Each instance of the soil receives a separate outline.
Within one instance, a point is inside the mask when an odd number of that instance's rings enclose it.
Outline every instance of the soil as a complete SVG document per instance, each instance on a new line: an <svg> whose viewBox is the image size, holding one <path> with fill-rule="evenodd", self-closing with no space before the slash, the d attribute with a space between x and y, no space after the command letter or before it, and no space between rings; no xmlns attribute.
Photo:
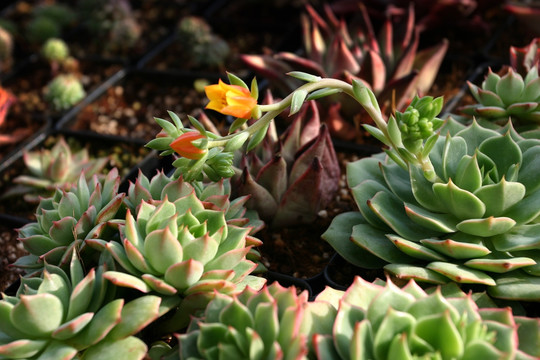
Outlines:
<svg viewBox="0 0 540 360"><path fill-rule="evenodd" d="M100 97L83 108L74 119L69 120L64 127L76 130L87 130L101 134L121 136L133 139L148 141L154 138L161 129L153 117L169 118L167 110L174 112L182 119L187 121L187 115L195 115L196 111L205 106L207 101L204 96L195 89L193 82L197 79L186 77L175 77L168 73L135 71L128 74L123 78L104 91Z"/></svg>

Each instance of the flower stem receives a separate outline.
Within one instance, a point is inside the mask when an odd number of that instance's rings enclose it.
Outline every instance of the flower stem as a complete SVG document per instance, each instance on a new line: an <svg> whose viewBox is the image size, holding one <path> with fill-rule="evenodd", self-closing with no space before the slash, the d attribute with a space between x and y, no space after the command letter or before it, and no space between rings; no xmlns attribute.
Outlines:
<svg viewBox="0 0 540 360"><path fill-rule="evenodd" d="M248 132L251 136L264 127L285 109L290 106L294 92L275 104L263 105L259 105L261 111L266 112L263 116L250 126L238 133L231 134L217 139L208 140L208 148L217 147L222 147L226 145L228 140L243 132ZM305 84L297 89L296 91L305 91L308 93L325 88L330 88L339 89L351 96L354 97L353 86L345 82L340 80L329 78L325 78L318 81Z"/></svg>

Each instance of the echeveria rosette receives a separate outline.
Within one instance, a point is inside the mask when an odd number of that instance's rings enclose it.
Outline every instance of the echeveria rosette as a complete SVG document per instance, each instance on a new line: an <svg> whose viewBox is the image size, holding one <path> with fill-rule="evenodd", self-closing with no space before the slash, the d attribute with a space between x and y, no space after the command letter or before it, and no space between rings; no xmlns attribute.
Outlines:
<svg viewBox="0 0 540 360"><path fill-rule="evenodd" d="M110 160L106 157L100 158L91 158L86 148L78 151L73 151L62 136L59 139L51 149L46 149L24 152L23 157L24 162L30 174L28 175L21 175L15 178L14 182L22 186L10 190L10 194L25 193L24 198L28 201L34 202L39 200L39 196L50 196L57 188L69 190L72 185L77 182L82 174L88 179L92 178L95 174L99 174Z"/></svg>
<svg viewBox="0 0 540 360"><path fill-rule="evenodd" d="M249 235L253 235L259 231L264 227L264 222L259 219L258 215L255 211L246 209L245 205L249 198L248 196L242 196L231 200L231 188L229 179L222 179L217 182L213 182L206 184L198 182L186 182L182 177L178 178L165 175L163 171L159 171L156 175L149 179L141 171L134 183L130 183L124 202L133 213L137 213L137 206L144 202L152 203L155 201L159 202L166 199L172 202L189 195L194 191L196 195L207 209L221 211L225 214L225 218L228 225L250 228ZM253 239L250 242L257 243L257 240Z"/></svg>
<svg viewBox="0 0 540 360"><path fill-rule="evenodd" d="M251 229L228 224L224 211L209 209L197 198L194 189L191 193L172 202L167 199L160 201L142 202L133 213L129 209L126 215L125 225L121 226L121 243L92 240L93 246L102 246L112 254L119 265L119 271L112 271L105 273L105 277L117 285L136 289L144 293L155 292L164 296L174 295L182 298L182 304L177 313L182 320L173 325L181 329L183 321L187 321L193 310L203 307L207 301L213 297L215 291L230 294L240 291L248 285L258 290L266 281L262 278L250 275L258 265L246 258L252 247L261 241L247 235Z"/></svg>
<svg viewBox="0 0 540 360"><path fill-rule="evenodd" d="M357 276L354 282L345 292L327 288L317 296L314 302L324 302L332 305L333 309L328 309L327 316L320 318L321 323L330 322L332 331L328 333L316 333L313 337L313 347L317 359L374 359L378 360L435 359L533 359L540 357L540 324L539 319L513 316L511 308L492 307L480 308L473 298L479 294L466 294L456 288L435 288L426 292L413 281L400 289L390 281L385 284L380 282L370 283Z"/></svg>
<svg viewBox="0 0 540 360"><path fill-rule="evenodd" d="M510 119L514 122L515 127L527 129L531 127L537 128L540 121L540 79L538 75L538 65L532 66L524 77L511 67L507 67L498 74L489 69L488 73L482 84L481 88L469 82L469 86L471 93L477 102L477 104L468 105L459 109L466 114L473 115L479 120L487 120L504 125Z"/></svg>
<svg viewBox="0 0 540 360"><path fill-rule="evenodd" d="M250 196L247 206L251 209L255 209L263 219L272 227L292 226L313 223L317 218L317 214L329 204L336 194L341 174L336 153L327 126L321 124L317 107L314 101L309 101L295 116L291 124L278 139L272 122L261 144L248 153L237 151L234 162L236 174L232 179L233 193Z"/></svg>
<svg viewBox="0 0 540 360"><path fill-rule="evenodd" d="M150 294L128 302L123 299L114 299L114 287L103 278L103 273L115 265L105 255L98 267L91 269L85 274L81 263L73 251L68 272L52 265L47 265L39 278L23 278L17 294L13 296L4 296L0 303L0 359L80 359L116 359L120 358L141 359L146 355L147 347L144 342L133 336L143 328L176 305L178 299L170 298L166 300Z"/></svg>
<svg viewBox="0 0 540 360"><path fill-rule="evenodd" d="M20 258L15 262L16 266L23 268L29 273L40 271L46 263L64 267L70 260L73 248L83 258L86 266L92 266L95 262L97 253L85 245L85 240L95 238L106 240L118 240L116 223L123 222L125 211L123 200L125 194L118 192L120 181L117 169L113 168L101 181L96 175L86 181L84 174L80 176L78 182L68 190L57 189L52 197L41 199L36 211L36 221L27 224L18 230L19 239L29 254Z"/></svg>
<svg viewBox="0 0 540 360"><path fill-rule="evenodd" d="M193 318L185 333L177 336L179 343L179 359L215 359L219 358L238 359L307 359L312 325L315 327L316 312L311 309L318 304L308 303L308 293L304 291L298 294L294 287L284 288L276 282L257 292L249 288L234 296L219 294L210 302L206 308L203 316Z"/></svg>
<svg viewBox="0 0 540 360"><path fill-rule="evenodd" d="M537 175L540 141L522 138L510 126L502 133L484 128L474 122L469 126L446 126L447 135L425 144L421 153L428 147L430 156L417 163L401 150L396 151L404 157L396 156L394 150L390 150L391 158L378 154L347 165L347 180L360 211L337 216L323 237L347 260L359 266L376 268L381 266L398 277L438 283L451 281L489 285L488 292L496 298L540 300L539 246L540 230L537 223L539 214L540 186Z"/></svg>

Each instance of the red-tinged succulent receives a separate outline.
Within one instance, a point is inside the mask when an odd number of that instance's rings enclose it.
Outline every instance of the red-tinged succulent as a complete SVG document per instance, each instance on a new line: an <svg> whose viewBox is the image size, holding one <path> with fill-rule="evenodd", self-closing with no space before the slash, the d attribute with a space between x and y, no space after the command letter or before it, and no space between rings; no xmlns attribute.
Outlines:
<svg viewBox="0 0 540 360"><path fill-rule="evenodd" d="M513 69L523 76L525 76L533 67L537 66L540 62L540 38L534 38L530 44L521 48L513 46L510 47L510 63Z"/></svg>
<svg viewBox="0 0 540 360"><path fill-rule="evenodd" d="M247 206L257 211L263 220L273 227L289 226L310 223L316 219L318 212L326 207L333 198L337 190L340 177L339 165L328 129L325 125L321 125L316 104L312 100L297 114L289 127L278 140L272 122L264 141L259 147L245 154L237 153L237 157L241 155L236 164L236 175L232 178L233 194L250 195Z"/></svg>
<svg viewBox="0 0 540 360"><path fill-rule="evenodd" d="M534 36L540 36L540 24L538 20L540 13L540 1L508 1L506 5L504 5L504 9L513 15L532 32Z"/></svg>
<svg viewBox="0 0 540 360"><path fill-rule="evenodd" d="M434 81L448 45L445 39L430 49L418 50L420 34L414 23L414 11L412 5L406 11L406 30L399 33L392 14L402 12L402 9L390 8L380 33L377 37L365 7L361 5L356 8L362 18L361 26L355 27L336 17L328 4L324 7L326 18L319 15L311 6L306 5L307 14L302 17L304 44L304 55L299 55L288 52L282 52L270 55L243 55L243 60L255 70L289 92L298 87L299 81L284 75L294 70L305 71L316 76L343 79L350 83L352 79L361 79L377 95L380 105L389 109L393 100L396 109L402 109L417 93L424 94L429 90ZM359 112L356 107L352 112L345 101L341 111L350 117ZM330 117L324 114L324 118Z"/></svg>
<svg viewBox="0 0 540 360"><path fill-rule="evenodd" d="M99 174L109 161L109 158L91 158L86 148L73 152L62 136L51 149L43 149L35 151L24 152L23 159L30 175L21 175L15 178L14 182L23 186L21 187L12 189L9 193L22 193L27 201L34 202L39 201L39 196L49 196L53 194L57 188L65 190L69 190L73 184L77 182L82 173L88 180L95 174Z"/></svg>

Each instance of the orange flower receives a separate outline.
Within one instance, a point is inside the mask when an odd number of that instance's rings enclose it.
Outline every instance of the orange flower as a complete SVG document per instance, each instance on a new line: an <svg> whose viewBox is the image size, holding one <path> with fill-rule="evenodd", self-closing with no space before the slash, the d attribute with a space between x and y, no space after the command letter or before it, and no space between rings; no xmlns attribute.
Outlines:
<svg viewBox="0 0 540 360"><path fill-rule="evenodd" d="M184 157L189 159L196 160L200 159L208 151L205 149L201 149L192 144L192 141L200 139L206 137L200 133L196 131L189 131L181 135L170 144L171 148L180 155Z"/></svg>
<svg viewBox="0 0 540 360"><path fill-rule="evenodd" d="M257 100L252 97L250 91L243 87L236 85L230 85L225 83L220 79L218 84L210 85L205 87L206 94L210 101L210 103L205 108L214 110L226 115L230 115L238 118L249 119L251 116L252 111L257 105Z"/></svg>

